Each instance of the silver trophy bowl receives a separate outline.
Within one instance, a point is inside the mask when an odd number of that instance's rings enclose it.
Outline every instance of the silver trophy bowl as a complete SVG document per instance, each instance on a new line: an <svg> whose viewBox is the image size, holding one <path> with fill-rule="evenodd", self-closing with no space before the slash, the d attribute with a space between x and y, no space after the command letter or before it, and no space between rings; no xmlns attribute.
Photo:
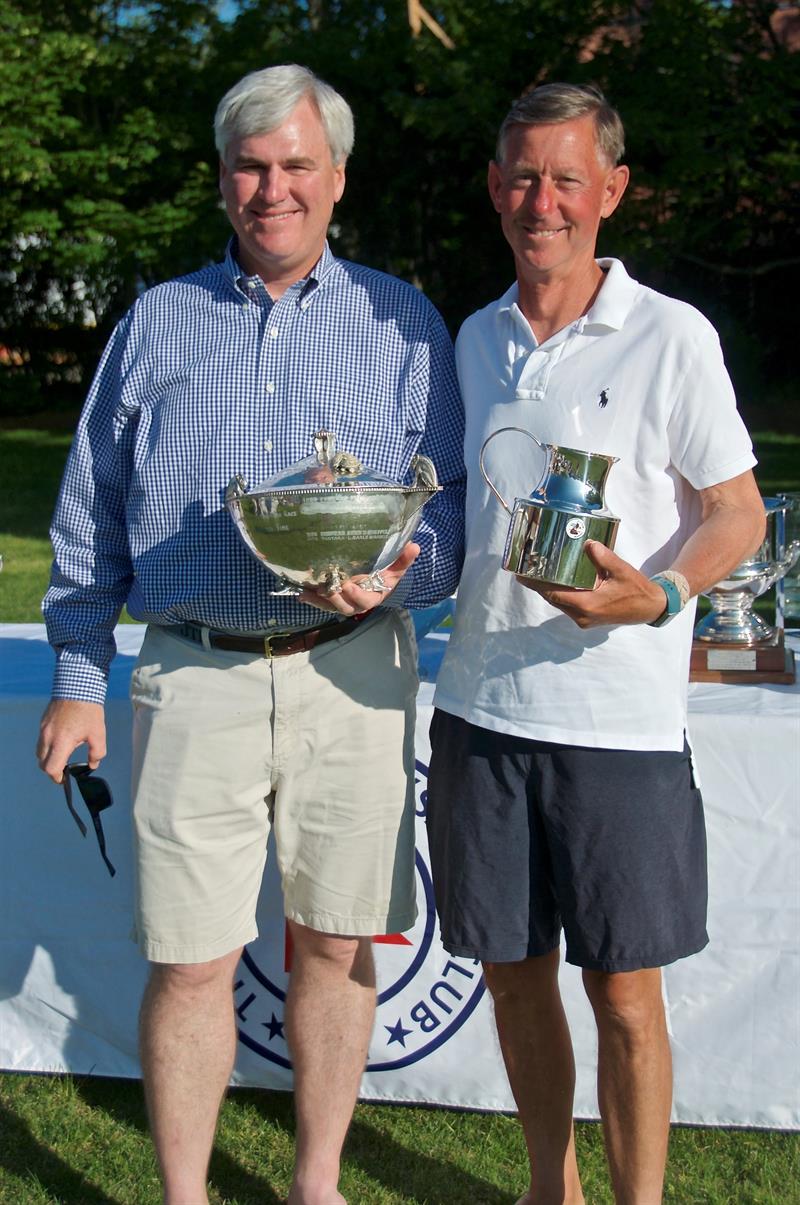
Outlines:
<svg viewBox="0 0 800 1205"><path fill-rule="evenodd" d="M741 647L768 647L779 641L779 631L752 610L754 602L793 567L800 555L800 540L783 543L776 520L793 506L793 501L784 497L768 497L763 499L766 513L766 534L762 545L752 556L739 564L726 579L703 592L712 609L695 627L694 639L708 643L734 645Z"/></svg>
<svg viewBox="0 0 800 1205"><path fill-rule="evenodd" d="M395 560L416 530L423 506L440 490L432 461L418 454L410 463L415 476L412 486L398 483L364 466L352 453L336 451L336 438L330 431L320 430L313 436L314 454L292 465L274 477L252 488L238 473L228 485L224 500L239 532L249 549L282 583L272 594L296 595L306 588L335 591L355 575L377 575ZM382 588L378 576L372 588Z"/></svg>

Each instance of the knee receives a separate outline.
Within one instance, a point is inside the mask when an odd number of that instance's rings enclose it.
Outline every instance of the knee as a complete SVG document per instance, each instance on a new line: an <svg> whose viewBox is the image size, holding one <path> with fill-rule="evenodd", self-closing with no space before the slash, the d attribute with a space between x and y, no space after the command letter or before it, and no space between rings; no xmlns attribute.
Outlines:
<svg viewBox="0 0 800 1205"><path fill-rule="evenodd" d="M149 993L163 994L190 995L218 990L232 991L233 979L242 951L238 950L220 958L200 963L190 964L151 964L148 988Z"/></svg>
<svg viewBox="0 0 800 1205"><path fill-rule="evenodd" d="M487 987L493 999L497 1000L521 994L523 989L519 971L520 963L497 963L487 962L482 965L484 978Z"/></svg>
<svg viewBox="0 0 800 1205"><path fill-rule="evenodd" d="M640 1038L646 1042L664 1023L660 970L654 969L631 972L618 972L612 973L585 971L583 976L585 989L595 1015L599 1030L611 1031L621 1034L632 1040Z"/></svg>
<svg viewBox="0 0 800 1205"><path fill-rule="evenodd" d="M361 979L370 976L373 963L372 954L372 941L370 937L346 936L324 933L290 922L290 929L293 946L293 971L302 971L312 966L317 972Z"/></svg>
<svg viewBox="0 0 800 1205"><path fill-rule="evenodd" d="M530 1009L549 1002L558 995L558 976L559 954L557 950L547 955L509 963L487 962L483 964L483 972L487 987L496 1005L523 1003Z"/></svg>

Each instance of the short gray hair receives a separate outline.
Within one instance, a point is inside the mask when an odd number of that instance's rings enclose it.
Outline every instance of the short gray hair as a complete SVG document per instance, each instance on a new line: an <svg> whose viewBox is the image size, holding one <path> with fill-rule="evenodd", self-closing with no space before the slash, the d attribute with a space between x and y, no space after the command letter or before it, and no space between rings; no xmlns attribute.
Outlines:
<svg viewBox="0 0 800 1205"><path fill-rule="evenodd" d="M263 69L247 74L227 92L218 105L214 121L215 143L223 162L229 143L235 138L245 138L271 132L283 123L302 99L308 97L318 110L335 167L342 164L351 152L354 140L354 122L350 106L332 87L314 75L308 68L295 64L286 64Z"/></svg>
<svg viewBox="0 0 800 1205"><path fill-rule="evenodd" d="M499 130L496 149L496 162L502 163L508 134L511 128L518 125L540 125L561 123L590 114L594 117L597 151L613 166L618 165L624 154L624 129L618 113L607 101L602 92L594 86L584 86L562 83L539 85L526 92L514 102Z"/></svg>

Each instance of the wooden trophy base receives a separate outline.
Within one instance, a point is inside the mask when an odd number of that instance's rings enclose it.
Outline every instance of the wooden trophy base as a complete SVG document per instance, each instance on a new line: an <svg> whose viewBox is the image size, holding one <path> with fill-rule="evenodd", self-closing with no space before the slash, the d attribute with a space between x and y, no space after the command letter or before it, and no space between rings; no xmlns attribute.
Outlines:
<svg viewBox="0 0 800 1205"><path fill-rule="evenodd" d="M777 643L751 647L694 640L692 645L689 680L695 682L736 683L767 683L790 684L796 681L794 653L785 647L783 632L779 630Z"/></svg>

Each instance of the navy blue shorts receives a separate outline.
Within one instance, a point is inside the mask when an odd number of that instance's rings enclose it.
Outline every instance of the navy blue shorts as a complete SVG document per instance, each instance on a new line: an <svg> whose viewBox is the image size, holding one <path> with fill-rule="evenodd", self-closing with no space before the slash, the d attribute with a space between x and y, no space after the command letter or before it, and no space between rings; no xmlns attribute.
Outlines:
<svg viewBox="0 0 800 1205"><path fill-rule="evenodd" d="M706 841L701 794L694 784L688 746L681 752L656 752L578 747L531 740L488 731L437 709L431 725L432 750L427 797L428 841L443 944L450 953L491 962L511 962L546 954L558 946L563 928L567 961L584 968L605 971L626 971L662 966L701 950L707 943L706 921L707 899Z"/></svg>

